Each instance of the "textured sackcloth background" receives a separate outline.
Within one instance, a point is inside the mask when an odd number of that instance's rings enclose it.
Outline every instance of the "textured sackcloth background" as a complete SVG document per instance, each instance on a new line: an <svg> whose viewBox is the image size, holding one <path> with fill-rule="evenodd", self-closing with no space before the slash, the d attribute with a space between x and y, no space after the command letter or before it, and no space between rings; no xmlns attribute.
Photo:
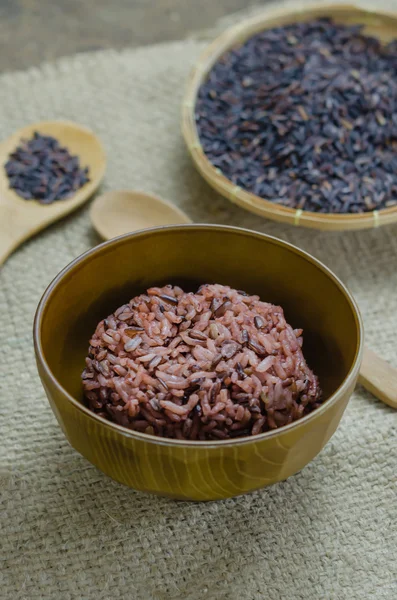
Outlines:
<svg viewBox="0 0 397 600"><path fill-rule="evenodd" d="M68 445L50 409L36 371L31 334L33 314L44 288L65 264L100 240L90 226L87 207L22 246L0 271L0 309L3 316L0 331L0 598L5 600L58 599L250 600L319 599L336 600L391 599L397 598L397 414L359 387L350 403L338 431L318 457L300 473L283 483L243 497L207 504L182 503L137 493L106 478ZM179 117L182 92L187 73L205 44L197 39L120 52L109 51L74 57L27 72L0 77L0 134L3 138L22 125L42 119L61 118L78 120L96 130L107 148L109 163L103 189L137 187L163 195L185 209L195 221L240 225L279 236L306 249L325 262L347 283L359 302L364 317L368 344L397 367L397 226L357 233L329 234L278 225L242 211L215 194L199 177L187 156L180 133Z"/></svg>

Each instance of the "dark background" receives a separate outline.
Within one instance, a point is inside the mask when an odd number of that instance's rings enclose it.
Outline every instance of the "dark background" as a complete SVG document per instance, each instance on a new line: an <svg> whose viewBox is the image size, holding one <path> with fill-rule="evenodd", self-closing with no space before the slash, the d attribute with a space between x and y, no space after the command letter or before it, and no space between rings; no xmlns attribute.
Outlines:
<svg viewBox="0 0 397 600"><path fill-rule="evenodd" d="M259 0L0 0L0 71L19 70L64 56L80 52L109 48L122 48L128 46L136 46L183 38L191 32L212 27L217 19L228 14L259 3Z"/></svg>

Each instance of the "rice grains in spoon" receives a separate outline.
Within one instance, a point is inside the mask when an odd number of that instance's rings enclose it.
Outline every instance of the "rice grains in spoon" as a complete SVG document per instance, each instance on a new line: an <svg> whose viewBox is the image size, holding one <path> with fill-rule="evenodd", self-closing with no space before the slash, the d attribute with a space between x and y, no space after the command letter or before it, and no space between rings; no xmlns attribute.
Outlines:
<svg viewBox="0 0 397 600"><path fill-rule="evenodd" d="M75 210L88 200L101 183L105 172L106 160L104 149L98 137L87 127L68 121L49 121L32 124L18 131L0 145L0 161L2 165L0 172L0 265L24 241L55 221ZM79 156L79 166L76 170L75 160L67 164L64 168L74 170L71 182L63 191L54 189L55 184L51 184L50 189L43 183L41 192L34 194L36 187L32 181L27 189L21 181L11 181L11 185L19 187L17 191L10 186L10 180L5 167L10 158L24 139L31 140L35 132L39 132L43 136L54 138L58 141L60 148L66 148L70 156ZM18 168L15 162L8 166L11 179L16 177ZM43 199L48 200L55 191L55 199L63 200L43 205ZM20 196L21 190L25 193L28 188L32 192L29 201ZM89 181L85 181L86 175L83 170L87 167L89 171ZM31 155L28 151L25 158L31 160Z"/></svg>

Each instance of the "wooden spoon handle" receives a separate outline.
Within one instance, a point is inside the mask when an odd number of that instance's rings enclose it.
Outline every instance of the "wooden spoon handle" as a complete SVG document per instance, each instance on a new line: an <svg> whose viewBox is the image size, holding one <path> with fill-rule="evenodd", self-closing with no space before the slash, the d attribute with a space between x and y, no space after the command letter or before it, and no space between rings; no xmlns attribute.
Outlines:
<svg viewBox="0 0 397 600"><path fill-rule="evenodd" d="M0 228L0 266L5 262L8 257L18 246L20 242L17 240L13 239L9 236L6 236L3 230Z"/></svg>
<svg viewBox="0 0 397 600"><path fill-rule="evenodd" d="M25 219L17 219L18 216L13 208L0 203L0 265L4 263L8 256L25 240L31 235L29 222Z"/></svg>
<svg viewBox="0 0 397 600"><path fill-rule="evenodd" d="M371 350L365 346L359 377L359 382L369 391L375 396L382 401L393 408L397 409L397 370L392 367Z"/></svg>

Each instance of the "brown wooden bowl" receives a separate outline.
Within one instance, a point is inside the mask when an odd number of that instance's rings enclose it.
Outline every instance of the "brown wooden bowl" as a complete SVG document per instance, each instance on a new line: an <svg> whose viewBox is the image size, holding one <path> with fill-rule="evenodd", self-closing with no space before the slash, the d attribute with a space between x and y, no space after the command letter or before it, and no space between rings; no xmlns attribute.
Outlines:
<svg viewBox="0 0 397 600"><path fill-rule="evenodd" d="M298 9L293 5L265 11L260 15L244 21L226 31L212 42L202 54L189 77L182 107L182 131L189 152L199 172L214 189L234 203L254 213L272 220L323 230L354 230L370 228L397 222L397 206L380 210L357 214L326 214L288 208L280 206L247 191L236 185L228 179L209 161L202 148L196 126L195 117L195 107L198 91L213 66L224 53L263 30L320 17L330 16L337 22L345 24L364 24L364 32L387 42L397 37L397 13L389 13L382 10L368 11L354 6L337 4L325 4Z"/></svg>
<svg viewBox="0 0 397 600"><path fill-rule="evenodd" d="M328 268L302 250L275 238L243 229L210 225L180 225L147 230L124 235L91 249L68 265L51 283L40 302L36 315L34 330L35 349L39 373L53 411L72 446L100 469L118 481L136 489L187 500L215 500L248 492L284 479L300 470L317 455L335 431L356 383L362 358L363 344L362 322L355 302L345 287ZM153 285L177 282L186 289L195 290L204 282L227 284L283 306L288 321L295 327L304 327L304 351L309 364L319 377L325 400L321 406L301 419L279 429L253 436L216 441L199 441L168 439L137 432L108 421L90 411L83 402L81 375L88 349L88 341L98 322L128 300Z"/></svg>

